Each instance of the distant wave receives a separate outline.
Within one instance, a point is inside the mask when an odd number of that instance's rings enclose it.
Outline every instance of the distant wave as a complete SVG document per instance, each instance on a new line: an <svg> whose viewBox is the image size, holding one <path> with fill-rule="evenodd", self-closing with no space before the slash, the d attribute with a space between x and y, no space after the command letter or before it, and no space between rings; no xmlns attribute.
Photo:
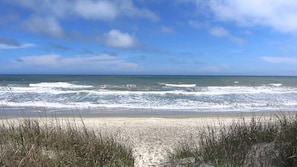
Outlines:
<svg viewBox="0 0 297 167"><path fill-rule="evenodd" d="M280 83L270 83L272 84L268 84L272 86L279 87L283 85Z"/></svg>
<svg viewBox="0 0 297 167"><path fill-rule="evenodd" d="M39 83L30 83L29 86L32 87L37 87L52 88L91 88L94 86L86 85L79 85L73 84L66 82L43 82Z"/></svg>
<svg viewBox="0 0 297 167"><path fill-rule="evenodd" d="M175 84L165 83L164 86L169 87L174 87L187 88L196 87L196 84Z"/></svg>

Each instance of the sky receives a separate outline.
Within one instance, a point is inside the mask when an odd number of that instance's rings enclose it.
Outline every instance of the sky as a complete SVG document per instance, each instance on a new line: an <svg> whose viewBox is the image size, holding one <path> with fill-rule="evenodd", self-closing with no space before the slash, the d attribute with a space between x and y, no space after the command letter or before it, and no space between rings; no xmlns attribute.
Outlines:
<svg viewBox="0 0 297 167"><path fill-rule="evenodd" d="M297 76L297 5L296 0L161 0L0 0L0 74L101 74L146 75L274 75Z"/></svg>

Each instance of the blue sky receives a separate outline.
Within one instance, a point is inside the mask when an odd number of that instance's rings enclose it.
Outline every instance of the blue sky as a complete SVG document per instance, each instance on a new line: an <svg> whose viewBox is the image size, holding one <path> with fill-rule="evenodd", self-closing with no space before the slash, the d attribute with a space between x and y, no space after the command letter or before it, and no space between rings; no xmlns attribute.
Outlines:
<svg viewBox="0 0 297 167"><path fill-rule="evenodd" d="M297 3L293 0L176 0L0 0L0 74L144 74L211 75L297 75Z"/></svg>

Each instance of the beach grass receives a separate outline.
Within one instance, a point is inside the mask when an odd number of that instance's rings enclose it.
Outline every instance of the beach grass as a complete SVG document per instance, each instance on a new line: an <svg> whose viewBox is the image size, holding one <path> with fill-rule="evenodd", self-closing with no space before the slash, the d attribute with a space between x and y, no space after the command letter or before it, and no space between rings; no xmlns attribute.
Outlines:
<svg viewBox="0 0 297 167"><path fill-rule="evenodd" d="M68 122L65 123L53 118L54 119L46 123L42 123L37 120L31 119L23 119L17 122L11 122L8 120L4 120L0 126L0 166L30 166L34 167L41 166L49 167L56 166L98 166L103 167L134 166L134 159L132 154L132 150L129 146L125 146L118 143L115 137L108 136L104 136L100 133L86 128L86 126L79 127Z"/></svg>
<svg viewBox="0 0 297 167"><path fill-rule="evenodd" d="M242 119L235 122L230 125L222 125L218 127L208 126L202 129L199 129L200 133L199 141L195 143L192 139L181 142L181 144L174 149L174 151L169 153L169 158L172 162L189 157L193 157L200 163L206 163L214 166L227 167L231 167L246 166L247 158L253 146L268 143L273 143L279 147L278 157L280 157L275 165L278 166L288 167L297 165L296 161L297 155L297 116L287 116L283 114L279 114L272 118L264 121L260 119L254 118L248 121Z"/></svg>

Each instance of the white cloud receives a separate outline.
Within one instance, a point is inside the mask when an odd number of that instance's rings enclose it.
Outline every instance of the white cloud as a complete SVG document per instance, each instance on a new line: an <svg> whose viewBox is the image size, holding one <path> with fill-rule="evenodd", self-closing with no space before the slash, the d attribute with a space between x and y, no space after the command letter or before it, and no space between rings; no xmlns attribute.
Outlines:
<svg viewBox="0 0 297 167"><path fill-rule="evenodd" d="M128 48L135 47L136 43L137 43L135 38L127 33L124 33L118 30L112 29L114 30L112 30L105 34L105 43L107 46L119 48Z"/></svg>
<svg viewBox="0 0 297 167"><path fill-rule="evenodd" d="M264 56L260 58L265 61L265 62L277 64L297 64L297 57L274 57Z"/></svg>
<svg viewBox="0 0 297 167"><path fill-rule="evenodd" d="M112 70L121 70L126 71L138 69L138 65L132 62L127 61L121 58L107 54L94 55L88 56L63 57L59 55L53 54L48 55L30 56L21 57L16 61L14 63L14 67L21 68L28 68L32 69L37 68L42 68L43 70L50 69L54 68L55 70L66 71L71 71L76 72L96 70L92 72L97 72L101 70L107 71ZM53 70L48 70L51 71Z"/></svg>
<svg viewBox="0 0 297 167"><path fill-rule="evenodd" d="M297 32L297 4L295 0L254 0L250 1L240 0L213 0L209 2L209 8L213 11L215 15L219 20L226 21L233 21L241 25L250 26L260 25L263 26L267 26L281 32ZM197 0L194 1L197 3Z"/></svg>
<svg viewBox="0 0 297 167"><path fill-rule="evenodd" d="M113 19L118 15L117 11L116 6L109 1L94 1L85 0L81 1L76 1L76 3L74 5L74 12L78 15L84 18L89 19Z"/></svg>
<svg viewBox="0 0 297 167"><path fill-rule="evenodd" d="M29 18L29 19L24 21L24 25L27 30L33 32L33 33L37 33L49 35L56 37L62 37L64 34L63 30L59 23L55 18L51 17L46 17L46 18L34 16L34 17Z"/></svg>

